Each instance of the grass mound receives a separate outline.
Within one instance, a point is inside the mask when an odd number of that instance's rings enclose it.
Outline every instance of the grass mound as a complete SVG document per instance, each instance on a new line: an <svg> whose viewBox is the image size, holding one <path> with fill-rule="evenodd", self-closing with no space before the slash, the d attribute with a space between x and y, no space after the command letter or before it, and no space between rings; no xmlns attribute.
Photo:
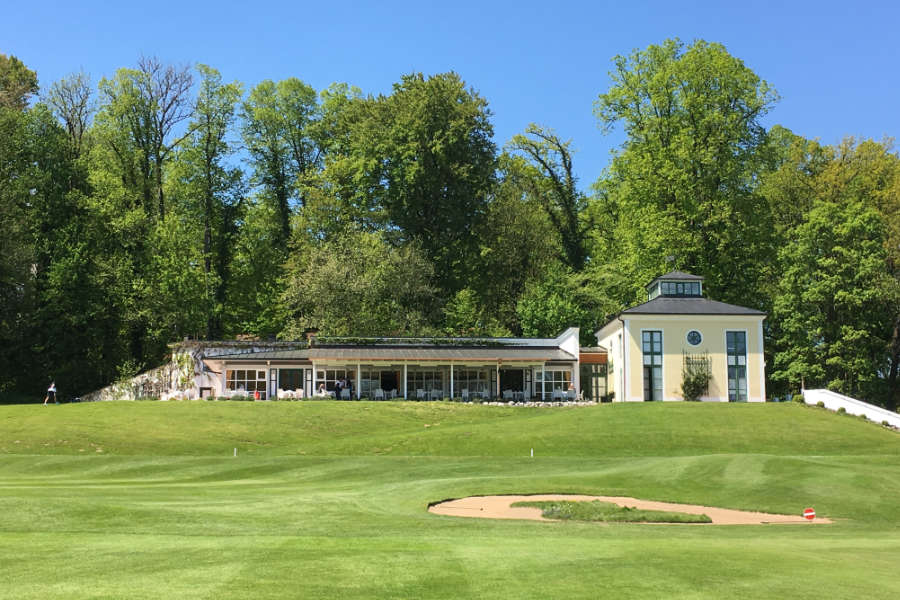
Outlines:
<svg viewBox="0 0 900 600"><path fill-rule="evenodd" d="M712 523L711 518L704 514L699 515L683 513L640 509L618 505L614 503L595 500L590 502L564 501L524 501L513 503L512 507L534 507L542 510L542 516L549 519L597 522L635 523Z"/></svg>

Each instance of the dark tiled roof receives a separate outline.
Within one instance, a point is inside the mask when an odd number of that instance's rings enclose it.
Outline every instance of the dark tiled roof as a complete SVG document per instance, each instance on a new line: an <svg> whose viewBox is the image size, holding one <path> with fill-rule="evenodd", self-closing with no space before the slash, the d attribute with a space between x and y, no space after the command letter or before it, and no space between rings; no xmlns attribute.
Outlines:
<svg viewBox="0 0 900 600"><path fill-rule="evenodd" d="M674 281L703 281L704 277L680 271L672 271L664 275L657 277L646 286L647 289L651 288L655 283L661 280Z"/></svg>
<svg viewBox="0 0 900 600"><path fill-rule="evenodd" d="M494 361L498 359L512 361L568 361L577 360L572 355L556 347L430 347L390 347L373 345L361 346L315 347L303 350L263 352L209 357L210 360L339 360L362 361L411 360L475 360Z"/></svg>
<svg viewBox="0 0 900 600"><path fill-rule="evenodd" d="M644 303L625 310L620 314L662 314L685 315L758 315L765 316L764 312L754 309L698 297L668 297L660 296Z"/></svg>

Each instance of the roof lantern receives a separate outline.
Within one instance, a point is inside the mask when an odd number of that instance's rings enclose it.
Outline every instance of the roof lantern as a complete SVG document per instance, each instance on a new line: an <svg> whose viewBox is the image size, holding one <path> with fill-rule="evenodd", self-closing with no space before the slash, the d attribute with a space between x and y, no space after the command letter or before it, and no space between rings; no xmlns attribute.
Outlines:
<svg viewBox="0 0 900 600"><path fill-rule="evenodd" d="M653 280L646 288L649 296L647 300L652 300L657 297L679 297L683 298L698 297L702 297L702 287L703 277L680 271L672 271Z"/></svg>

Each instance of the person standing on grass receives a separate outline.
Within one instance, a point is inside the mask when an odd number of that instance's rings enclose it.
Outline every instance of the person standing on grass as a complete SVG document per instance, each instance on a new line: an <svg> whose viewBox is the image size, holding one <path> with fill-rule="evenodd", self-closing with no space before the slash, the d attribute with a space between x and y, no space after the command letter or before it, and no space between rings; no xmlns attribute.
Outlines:
<svg viewBox="0 0 900 600"><path fill-rule="evenodd" d="M55 404L58 403L56 399L56 390L55 381L51 381L51 383L47 390L47 394L44 401L44 406L46 406L51 399Z"/></svg>

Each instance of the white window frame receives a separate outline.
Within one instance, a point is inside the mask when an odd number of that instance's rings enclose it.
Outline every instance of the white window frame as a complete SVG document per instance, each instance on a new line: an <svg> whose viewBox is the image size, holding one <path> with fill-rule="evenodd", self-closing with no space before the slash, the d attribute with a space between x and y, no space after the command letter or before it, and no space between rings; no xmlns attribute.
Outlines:
<svg viewBox="0 0 900 600"><path fill-rule="evenodd" d="M666 377L665 366L665 333L663 328L657 327L653 328L648 327L640 329L640 337L638 341L638 345L640 350L640 358L642 391L641 401L646 401L646 391L644 388L644 378L643 374L644 364L643 337L643 332L660 332L661 351L660 355L661 359L661 378L662 384L660 393L661 395L660 401L666 401L665 390Z"/></svg>
<svg viewBox="0 0 900 600"><path fill-rule="evenodd" d="M743 402L750 402L749 354L749 329L726 329L723 335L725 364L724 371L724 402L731 402L729 392L728 381L729 383L728 370L728 345L727 338L729 333L743 332L745 336L745 359L744 363L745 369L745 379L747 387L747 397Z"/></svg>

